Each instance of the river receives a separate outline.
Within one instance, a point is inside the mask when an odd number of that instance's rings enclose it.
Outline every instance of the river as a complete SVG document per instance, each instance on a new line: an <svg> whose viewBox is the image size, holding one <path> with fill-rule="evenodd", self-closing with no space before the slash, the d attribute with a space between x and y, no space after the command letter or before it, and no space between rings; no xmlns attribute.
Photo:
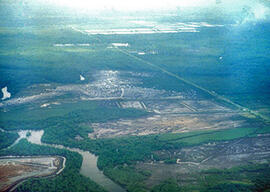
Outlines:
<svg viewBox="0 0 270 192"><path fill-rule="evenodd" d="M44 131L42 130L37 131L29 130L20 130L19 132L18 130L19 137L10 147L18 143L21 139L26 138L30 143L47 146L63 149L65 149L71 151L76 152L82 155L83 159L82 165L80 171L81 174L89 178L98 184L106 189L107 191L112 192L126 192L126 190L124 189L119 185L115 183L103 174L103 172L98 169L97 165L97 161L98 157L91 153L90 152L81 150L77 148L72 148L66 147L62 145L55 145L43 143L41 141L42 135L43 137ZM28 133L29 131L30 135L26 133Z"/></svg>

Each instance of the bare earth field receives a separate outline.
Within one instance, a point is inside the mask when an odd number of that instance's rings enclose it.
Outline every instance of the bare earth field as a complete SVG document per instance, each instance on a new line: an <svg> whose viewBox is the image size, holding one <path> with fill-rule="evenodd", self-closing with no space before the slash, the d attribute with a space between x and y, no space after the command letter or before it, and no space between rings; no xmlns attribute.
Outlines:
<svg viewBox="0 0 270 192"><path fill-rule="evenodd" d="M145 117L134 119L121 119L116 121L101 123L94 123L91 125L95 131L89 134L89 138L102 138L129 135L142 135L162 133L170 132L177 133L198 130L213 130L230 128L245 127L250 126L250 125L246 118L242 116L242 112L235 110L233 110L221 105L214 101L209 99L198 99L179 93L176 94L179 96L170 96L169 93L164 93L165 96L160 100L152 99L151 97L134 100L128 99L124 97L120 100L112 101L116 106L124 108L133 108L147 110L151 114Z"/></svg>
<svg viewBox="0 0 270 192"><path fill-rule="evenodd" d="M212 130L243 127L250 127L250 123L243 115L243 111L230 109L214 99L210 97L202 97L200 91L190 88L184 91L171 91L143 86L143 77L157 78L153 73L138 73L134 72L105 70L83 75L85 79L82 84L73 84L65 85L51 84L33 85L22 92L22 96L11 99L0 103L1 110L8 110L8 107L13 106L30 103L37 103L40 108L48 108L59 105L64 101L58 98L60 96L69 95L67 102L76 102L88 100L94 101L103 102L106 107L111 106L122 108L131 108L143 110L150 112L148 116L135 119L122 119L115 121L90 124L94 131L88 135L90 139L112 137L130 135L142 135L163 133L170 132L177 133L198 130Z"/></svg>
<svg viewBox="0 0 270 192"><path fill-rule="evenodd" d="M61 157L1 157L0 162L0 191L6 191L10 189L15 185L23 181L28 178L33 177L40 177L49 176L54 174L58 174L58 173L61 169L63 166L63 158Z"/></svg>
<svg viewBox="0 0 270 192"><path fill-rule="evenodd" d="M170 132L177 133L190 131L201 130L213 130L231 128L242 127L246 124L245 119L236 113L226 113L203 114L155 114L151 116L135 119L129 119L131 120L124 119L116 121L103 123L93 123L92 126L95 132L88 134L91 139L98 138L112 137L128 135L142 135L163 133ZM237 118L237 120L230 120L234 118Z"/></svg>

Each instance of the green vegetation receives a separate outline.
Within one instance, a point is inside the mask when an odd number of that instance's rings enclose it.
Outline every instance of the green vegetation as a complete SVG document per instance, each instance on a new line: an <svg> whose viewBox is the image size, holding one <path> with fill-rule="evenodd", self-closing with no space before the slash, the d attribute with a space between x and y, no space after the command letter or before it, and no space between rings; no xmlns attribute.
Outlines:
<svg viewBox="0 0 270 192"><path fill-rule="evenodd" d="M237 32L232 28L210 30L206 29L202 30L199 34L192 34L188 33L165 35L141 36L132 46L138 49L143 45L145 50L155 49L158 53L158 55L147 54L140 57L144 60L186 79L208 90L213 91L226 97L238 104L245 106L254 110L269 109L269 90L267 86L270 80L266 80L269 73L267 66L269 56L264 55L268 51L269 39L269 35L264 32L265 25L259 25L255 27L248 27ZM171 86L171 83L160 83L164 85ZM270 115L268 111L265 115ZM148 42L146 46L144 42ZM254 48L251 51L250 47Z"/></svg>
<svg viewBox="0 0 270 192"><path fill-rule="evenodd" d="M111 178L117 183L118 183L128 189L128 191L136 192L137 191L147 191L147 190L143 184L143 181L149 177L150 175L150 173L145 171L139 171L134 168L135 167L129 166L116 166L118 167L110 168L105 168L104 170L104 174Z"/></svg>
<svg viewBox="0 0 270 192"><path fill-rule="evenodd" d="M30 137L31 136L31 132L27 132L26 137Z"/></svg>
<svg viewBox="0 0 270 192"><path fill-rule="evenodd" d="M201 191L205 192L212 191L210 192L218 191L227 192L231 191L238 192L245 192L243 191L252 192L250 191L259 192L264 191L270 189L270 185L269 174L270 168L269 164L250 164L250 165L234 167L230 169L218 170L220 169L213 169L205 171L199 172L201 173L193 176L197 179L197 183L192 185L187 185L183 186L183 191Z"/></svg>
<svg viewBox="0 0 270 192"><path fill-rule="evenodd" d="M89 149L98 154L99 156L98 166L102 169L105 167L112 166L112 167L126 163L131 164L136 161L143 161L147 159L150 159L152 154L155 160L159 160L157 156L152 152L162 150L178 149L187 146L215 141L231 140L244 137L256 131L256 129L243 128L241 129L231 129L215 131L198 132L173 134L169 133L168 134L152 135L138 137L138 136L123 137L119 138L109 139L103 139L88 141L86 141L80 145L79 144L80 148ZM176 162L176 160L172 159L168 159L168 162Z"/></svg>
<svg viewBox="0 0 270 192"><path fill-rule="evenodd" d="M61 117L52 118L41 122L40 126L41 125L45 131L42 141L49 143L56 144L62 144L67 146L71 146L74 142L74 138L78 135L88 140L88 133L91 133L93 131L91 127L83 125L84 122L88 124L98 122L103 122L116 119L123 118L130 118L139 117L148 113L140 110L130 109L108 108L100 106L89 110L83 110L75 111ZM61 139L58 138L61 137Z"/></svg>
<svg viewBox="0 0 270 192"><path fill-rule="evenodd" d="M261 134L270 133L270 127L269 126L265 126L260 128L256 131L257 134Z"/></svg>
<svg viewBox="0 0 270 192"><path fill-rule="evenodd" d="M16 129L20 127L27 129L44 129L45 131L42 141L47 143L56 144L62 144L71 147L75 147L93 152L99 156L98 163L98 167L103 170L105 174L118 183L124 186L130 191L144 191L150 190L144 186L144 181L149 177L149 173L144 173L132 168L133 164L137 161L155 160L162 160L155 153L155 151L164 150L172 150L179 149L185 146L196 145L203 143L214 141L230 140L249 136L257 130L256 128L246 128L230 129L214 131L200 131L174 134L170 133L156 135L138 136L131 136L123 137L92 140L88 139L88 133L93 132L90 123L101 122L122 118L128 118L139 117L148 113L133 109L121 109L114 107L104 107L103 103L93 102L81 102L82 111L72 105L69 109L68 104L61 106L55 106L48 110L51 112L49 117L47 116L41 118L37 117L25 116L25 121L20 120L16 121L7 121L7 119L2 119L7 123L3 124L5 129ZM175 163L177 159L165 159L165 163ZM170 183L165 185L164 190L174 186ZM77 140L74 138L78 135L81 136L82 140ZM57 113L63 109L68 113Z"/></svg>
<svg viewBox="0 0 270 192"><path fill-rule="evenodd" d="M31 127L42 128L46 131L42 139L43 142L54 144L62 144L66 146L79 148L93 152L99 156L98 167L102 169L106 167L114 167L118 165L128 164L132 164L137 161L149 160L152 154L154 159L158 160L153 152L160 150L178 149L184 146L195 145L212 141L231 140L247 136L256 131L256 129L248 128L231 129L215 131L202 131L187 133L172 134L171 133L156 135L120 137L121 138L90 140L87 134L91 132L92 128L83 124L85 122L102 122L107 120L116 119L120 117L131 117L143 115L143 112L126 109L125 110L119 109L118 110L106 108L101 109L97 107L92 111L75 111L61 117L56 117L41 121L33 122L28 126L24 126L29 128ZM74 138L78 135L84 139L79 141ZM19 126L19 122L15 123Z"/></svg>
<svg viewBox="0 0 270 192"><path fill-rule="evenodd" d="M227 192L231 191L236 192L252 192L250 185L237 184L231 183L227 183L225 184L220 184L215 186L211 188L207 188L209 189L205 190L205 192Z"/></svg>
<svg viewBox="0 0 270 192"><path fill-rule="evenodd" d="M60 104L62 105L53 105L49 107L51 108L40 108L40 104L34 104L24 105L20 107L19 106L15 106L8 111L3 113L1 113L1 117L0 122L4 125L10 121L18 121L22 122L27 121L25 122L32 121L38 121L45 120L49 118L63 116L73 111L80 110L89 110L89 112L91 112L95 110L98 106L99 105L95 103L90 101L81 101L76 103L72 102L65 102ZM12 126L7 128L12 129ZM31 110L28 109L31 108Z"/></svg>
<svg viewBox="0 0 270 192"><path fill-rule="evenodd" d="M236 129L230 129L218 131L214 131L214 132L208 134L200 135L192 137L182 139L180 140L181 144L182 142L186 144L187 145L191 145L198 144L211 141L219 141L230 140L239 138L247 136L255 132L257 130L253 128L238 128Z"/></svg>
<svg viewBox="0 0 270 192"><path fill-rule="evenodd" d="M169 164L176 164L177 159L166 159L164 162L164 163Z"/></svg>
<svg viewBox="0 0 270 192"><path fill-rule="evenodd" d="M216 192L252 192L259 192L266 191L270 189L270 185L269 174L270 169L269 164L250 164L250 165L234 167L229 169L219 170L221 169L212 169L193 174L188 173L186 176L190 178L191 177L193 182L186 185L186 178L177 177L176 179L168 179L153 187L152 186L151 192L179 192L196 191L209 192L207 191Z"/></svg>
<svg viewBox="0 0 270 192"><path fill-rule="evenodd" d="M56 155L63 156L67 158L66 165L65 169L63 171L60 175L50 178L39 178L41 179L33 178L29 179L17 188L16 191L27 191L27 192L31 191L35 192L40 191L71 191L69 192L78 191L83 191L102 192L106 191L89 179L83 176L79 173L82 161L82 157L77 153L68 151L69 150L58 149L51 147L36 145L28 143L26 140L21 140L19 143L9 149L4 151L0 151L0 155L16 155L21 156L25 155L32 156L37 155L35 156L42 155Z"/></svg>
<svg viewBox="0 0 270 192"><path fill-rule="evenodd" d="M165 181L164 181L158 185L153 187L154 188L150 191L153 192L181 192L181 189L177 183L177 181L173 179L169 179Z"/></svg>
<svg viewBox="0 0 270 192"><path fill-rule="evenodd" d="M0 130L0 150L5 148L9 146L15 142L18 137L19 137L17 133L1 132Z"/></svg>
<svg viewBox="0 0 270 192"><path fill-rule="evenodd" d="M256 191L261 192L259 191L263 191L267 192L270 191L270 173L269 166L267 169L262 171L263 172L258 175L260 176L257 176L254 180L253 178L253 183L255 183L255 187L254 187Z"/></svg>
<svg viewBox="0 0 270 192"><path fill-rule="evenodd" d="M90 133L94 130L90 127L90 123L101 122L123 118L134 118L149 114L146 112L141 110L131 109L123 109L116 107L106 107L101 104L103 103L87 102L80 102L77 107L71 103L70 107L69 104L64 104L64 106L58 105L53 108L49 109L44 109L47 115L43 116L39 116L38 114L44 114L43 109L34 110L30 113L23 113L25 109L20 113L21 109L17 109L12 116L14 117L12 121L7 113L0 119L3 129L8 130L31 129L39 130L42 129L46 131L42 139L43 141L51 143L69 145L69 142L73 142L75 137L78 135L84 138L88 138L88 133ZM18 120L15 118L18 114L22 114ZM62 113L61 111L66 111Z"/></svg>
<svg viewBox="0 0 270 192"><path fill-rule="evenodd" d="M16 106L9 111L5 112L0 112L1 116L0 123L3 128L7 130L30 129L46 129L47 125L48 127L52 121L54 125L57 118L62 118L58 120L71 120L83 122L103 122L116 119L122 118L129 118L142 116L147 114L145 111L133 109L123 109L116 107L104 106L103 102L85 101L78 101L77 103L69 102L61 103L61 105L53 105L49 108L40 108L40 104L30 104L17 107ZM77 124L73 126L78 126Z"/></svg>
<svg viewBox="0 0 270 192"><path fill-rule="evenodd" d="M124 186L131 191L145 191L149 190L143 185L143 181L149 177L150 173L141 172L131 167L135 162L149 160L152 156L155 160L159 160L159 157L153 152L160 150L165 150L178 149L184 146L188 146L213 141L230 140L248 136L256 131L256 129L248 128L231 129L215 131L199 131L195 132L174 134L170 133L157 135L123 137L110 139L103 139L93 140L87 139L87 132L91 132L91 127L81 124L82 123L92 118L93 122L101 122L107 118L117 118L117 116L122 114L113 113L116 116L111 116L110 110L103 110L103 118L101 119L97 116L92 115L90 116L83 111L77 111L70 113L62 117L52 118L47 123L51 121L51 127L45 129L45 134L42 139L46 142L51 143L63 144L67 146L80 148L85 150L89 150L100 156L99 157L98 162L98 167L102 169L106 175L118 183ZM173 188L178 189L175 185L170 182L168 182L152 189L155 191L159 190L165 190ZM208 188L212 187L211 190L221 186L214 186L221 182L217 182L218 175L214 176L214 180L208 175L206 184L212 183ZM233 183L225 186L233 188L234 187L242 189L246 184ZM80 135L85 139L78 141L74 138L78 134ZM18 149L18 144L16 148L11 150L13 154L23 150ZM176 159L166 159L165 162L170 163L175 163ZM39 183L43 180L37 179ZM50 154L51 150L45 153ZM57 125L53 123L57 121ZM27 185L27 181L23 186ZM224 177L220 178L221 181ZM39 150L36 154L40 152Z"/></svg>
<svg viewBox="0 0 270 192"><path fill-rule="evenodd" d="M28 87L35 85L48 84L52 86L91 83L94 79L93 75L99 70L112 70L138 72L146 72L151 75L141 78L141 86L169 91L178 91L198 99L204 98L216 100L215 93L269 117L270 95L269 88L270 80L269 53L270 36L264 31L269 31L269 26L263 23L257 24L252 27L226 27L200 28L200 33L180 33L137 35L87 35L74 29L123 28L134 26L139 26L130 23L131 15L128 20L112 19L107 20L102 17L78 17L78 15L64 12L58 15L56 10L45 7L41 9L34 6L30 9L25 5L18 4L13 2L0 2L0 14L2 18L0 22L0 83L1 87L7 86L13 98L29 95L31 91L39 93L39 91ZM131 191L142 191L147 190L142 181L149 177L149 173L139 172L133 167L136 161L161 160L154 152L161 150L172 150L214 141L222 141L254 136L270 132L269 125L252 123L247 127L215 131L200 131L188 133L151 135L138 137L132 136L117 138L90 140L87 135L93 131L91 123L103 122L125 118L134 118L148 115L146 111L131 109L121 109L113 106L109 107L102 102L95 101L79 101L70 94L53 98L62 101L60 105L52 105L46 108L40 108L41 101L36 101L18 106L6 106L0 110L0 126L6 130L32 129L45 131L42 141L48 143L76 147L93 152L99 156L98 167L103 170L105 174ZM32 145L23 140L17 145L6 151L1 151L0 154L35 155L50 155L57 154L67 157L67 167L63 173L57 177L44 179L31 179L18 188L19 191L83 191L102 190L89 180L79 174L81 158L78 154L62 150ZM255 170L230 170L204 173L198 185L203 187L193 186L194 190L219 191L249 191L255 182L257 192L269 188L268 176L264 170L269 168L255 169L260 171L261 180L255 175L250 174L254 180L236 178L237 174L250 173ZM189 19L176 16L172 18L155 16L145 19L160 25L169 26ZM167 180L153 188L152 192L163 191L179 191L180 189L175 180ZM7 147L17 139L17 134L0 132L0 149ZM129 43L130 47L120 48L126 52L117 49L107 49L114 42ZM212 16L203 16L203 21L221 22ZM79 74L87 74L87 79L82 82L79 78ZM193 21L202 21L202 17L192 16ZM165 159L165 163L175 163L176 159ZM209 92L194 88L193 83L203 88ZM72 44L72 46L60 47L54 44ZM144 51L146 55L137 55L137 51ZM85 43L90 45L86 47L76 46ZM146 65L147 61L154 65ZM75 140L76 136L82 139ZM224 101L223 105L229 105ZM26 88L30 91L24 92Z"/></svg>

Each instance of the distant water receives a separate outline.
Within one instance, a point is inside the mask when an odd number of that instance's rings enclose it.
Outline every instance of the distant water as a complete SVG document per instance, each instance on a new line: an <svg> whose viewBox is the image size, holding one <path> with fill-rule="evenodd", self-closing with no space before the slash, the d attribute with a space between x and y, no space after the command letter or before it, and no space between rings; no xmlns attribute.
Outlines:
<svg viewBox="0 0 270 192"><path fill-rule="evenodd" d="M4 100L11 97L11 93L9 91L8 93L7 87L5 87L0 90L2 90L2 94L3 94L2 100Z"/></svg>

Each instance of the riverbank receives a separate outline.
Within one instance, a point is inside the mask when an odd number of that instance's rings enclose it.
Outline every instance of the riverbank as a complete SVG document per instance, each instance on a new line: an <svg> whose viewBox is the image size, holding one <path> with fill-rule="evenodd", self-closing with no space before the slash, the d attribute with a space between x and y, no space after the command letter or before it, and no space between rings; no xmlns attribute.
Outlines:
<svg viewBox="0 0 270 192"><path fill-rule="evenodd" d="M35 131L33 130L18 130L19 138L10 146L6 149L9 149L17 144L23 139L27 139L28 142L34 144L51 147L58 149L63 149L78 153L83 157L82 164L80 170L80 174L89 178L101 186L108 191L113 192L125 192L126 190L124 189L119 185L115 183L106 176L103 173L103 172L98 169L97 164L98 157L91 153L90 152L81 150L77 148L72 148L66 147L62 145L58 145L42 143L41 139L44 133L44 130ZM64 170L65 166L64 166L56 172L55 175L59 174ZM65 165L66 160L64 157L63 162ZM18 185L15 185L13 188L15 189Z"/></svg>
<svg viewBox="0 0 270 192"><path fill-rule="evenodd" d="M52 177L57 175L63 171L65 166L66 158L61 156L5 156L0 157L0 191L11 191L15 190L18 186L26 180L30 178L43 178Z"/></svg>

